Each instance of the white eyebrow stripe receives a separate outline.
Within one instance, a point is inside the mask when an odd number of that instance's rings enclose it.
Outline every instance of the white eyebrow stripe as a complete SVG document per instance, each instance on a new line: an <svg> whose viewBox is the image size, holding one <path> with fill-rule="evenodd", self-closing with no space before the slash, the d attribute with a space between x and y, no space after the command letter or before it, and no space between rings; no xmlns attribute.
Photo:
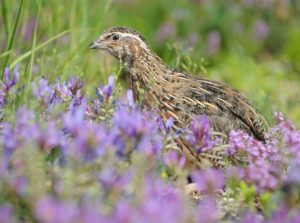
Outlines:
<svg viewBox="0 0 300 223"><path fill-rule="evenodd" d="M122 33L118 32L116 33L123 37L127 37L134 38L140 43L141 47L148 49L149 49L149 48L143 40L139 37L135 35L128 33Z"/></svg>

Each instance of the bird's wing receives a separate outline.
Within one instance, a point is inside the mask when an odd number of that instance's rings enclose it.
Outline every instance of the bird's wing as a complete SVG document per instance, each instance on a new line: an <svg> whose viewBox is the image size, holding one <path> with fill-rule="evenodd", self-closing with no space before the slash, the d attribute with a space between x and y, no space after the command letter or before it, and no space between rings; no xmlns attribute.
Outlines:
<svg viewBox="0 0 300 223"><path fill-rule="evenodd" d="M199 78L194 78L195 81L191 83L190 97L198 101L203 104L204 102L208 106L213 110L220 112L229 112L236 118L242 121L251 131L256 138L260 140L264 140L264 134L268 128L265 120L262 115L255 110L250 104L247 99L243 96L237 91L233 89L226 85L220 83Z"/></svg>

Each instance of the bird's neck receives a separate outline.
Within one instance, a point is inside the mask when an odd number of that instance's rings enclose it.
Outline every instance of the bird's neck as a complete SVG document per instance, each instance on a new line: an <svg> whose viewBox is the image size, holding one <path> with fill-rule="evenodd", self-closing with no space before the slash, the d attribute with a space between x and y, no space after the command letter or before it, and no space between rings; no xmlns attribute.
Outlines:
<svg viewBox="0 0 300 223"><path fill-rule="evenodd" d="M170 69L164 64L160 58L153 53L144 53L135 57L129 58L124 58L123 61L124 67L128 74L127 81L130 87L134 91L135 98L140 99L151 100L155 101L159 100L159 96L163 90L165 80L165 76L170 73Z"/></svg>

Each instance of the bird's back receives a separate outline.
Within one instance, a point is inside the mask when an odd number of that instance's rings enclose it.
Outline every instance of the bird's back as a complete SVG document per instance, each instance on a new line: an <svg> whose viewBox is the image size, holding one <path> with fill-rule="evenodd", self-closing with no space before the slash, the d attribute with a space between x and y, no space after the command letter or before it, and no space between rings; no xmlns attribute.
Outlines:
<svg viewBox="0 0 300 223"><path fill-rule="evenodd" d="M190 98L200 105L191 107L187 106L185 109L189 109L190 113L194 115L205 114L209 117L211 126L217 131L221 132L228 135L231 130L242 130L254 136L260 140L264 140L264 134L267 129L267 125L265 120L261 114L250 104L246 98L237 91L226 85L221 83L200 78L192 76L188 76L191 81L190 85L185 92L186 96Z"/></svg>
<svg viewBox="0 0 300 223"><path fill-rule="evenodd" d="M172 72L174 73L165 78L169 83L169 85L165 84L163 90L159 90L155 91L156 95L164 95L159 97L158 107L162 115L166 119L173 116L175 123L175 128L184 128L188 127L195 116L205 114L208 118L213 131L218 135L222 135L225 143L227 142L227 137L231 130L241 130L253 136L259 140L264 140L264 134L267 130L267 126L266 122L260 113L258 113L248 100L237 91L228 86L221 83L204 79L186 74ZM188 157L198 163L201 168L209 166L221 167L225 165L224 158L224 151L225 147L216 148L202 154L197 154L183 138L176 141L179 146ZM238 157L234 161L242 160L244 158Z"/></svg>

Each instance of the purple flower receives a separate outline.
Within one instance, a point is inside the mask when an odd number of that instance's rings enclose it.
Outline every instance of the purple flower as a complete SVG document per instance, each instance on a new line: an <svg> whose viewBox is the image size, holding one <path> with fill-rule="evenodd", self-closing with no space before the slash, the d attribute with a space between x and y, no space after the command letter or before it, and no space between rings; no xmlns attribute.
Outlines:
<svg viewBox="0 0 300 223"><path fill-rule="evenodd" d="M249 212L249 211L245 213L241 221L239 222L248 223L264 223L265 221L264 222L264 217L260 214L252 212Z"/></svg>
<svg viewBox="0 0 300 223"><path fill-rule="evenodd" d="M33 89L33 93L36 99L38 99L43 106L48 106L53 103L54 99L54 92L55 92L52 86L49 85L47 80L43 78L42 78L39 83L39 85L38 85L34 82L32 85Z"/></svg>
<svg viewBox="0 0 300 223"><path fill-rule="evenodd" d="M80 208L80 215L78 219L78 221L85 223L105 222L108 222L108 220L103 216L99 213L98 209L100 208L99 205L91 205L91 204L86 202L87 204L84 203Z"/></svg>
<svg viewBox="0 0 300 223"><path fill-rule="evenodd" d="M174 121L173 117L171 117L166 121L165 125L166 131L168 134L173 126L174 122Z"/></svg>
<svg viewBox="0 0 300 223"><path fill-rule="evenodd" d="M86 161L93 161L99 157L104 151L108 142L108 136L106 132L105 126L90 122L85 118L83 109L79 107L63 115L62 120L65 133L71 136L68 141L66 141L62 144L65 153L73 157L74 158Z"/></svg>
<svg viewBox="0 0 300 223"><path fill-rule="evenodd" d="M177 167L181 169L184 167L186 161L186 157L179 153L178 151L173 150L169 152L165 154L164 153L163 160L165 164L166 165L170 167Z"/></svg>
<svg viewBox="0 0 300 223"><path fill-rule="evenodd" d="M300 160L300 131L280 113L275 114L276 126L269 131L265 142L261 142L241 131L231 131L228 142L229 147L225 154L230 158L245 154L245 165L232 167L228 170L204 169L190 172L185 165L186 159L180 152L172 148L173 144L167 142L176 140L179 135L172 132L173 119L164 120L153 110L140 109L134 102L133 94L130 90L120 101L113 98L114 81L111 77L106 86L99 88L103 102L98 101L96 113L90 101L81 93L82 83L73 77L69 81L50 84L43 78L34 90L33 105L42 101L46 107L53 105L45 113L44 108L35 111L22 107L18 108L15 114L5 115L0 125L0 192L4 198L9 198L13 206L0 199L0 222L29 221L46 222L124 222L207 222L211 223L223 221L256 222L299 222L300 217L298 204ZM201 154L219 143L211 131L207 117L199 115L191 124L191 128L186 134L186 140ZM184 194L182 183L186 182L186 173L190 176L202 196L193 204ZM253 214L247 211L248 196L254 192L263 203L263 215L254 210ZM166 169L176 175L169 178L162 174ZM237 204L242 206L227 215L227 211ZM56 159L58 154L49 152L53 147L60 150L60 156ZM224 197L216 196L221 189ZM14 81L9 77L7 87ZM234 178L225 185L227 178ZM231 219L239 211L237 219ZM2 92L7 88L2 84Z"/></svg>
<svg viewBox="0 0 300 223"><path fill-rule="evenodd" d="M272 131L271 138L271 143L272 141L272 137L280 137L277 135L280 135L284 144L285 144L286 149L285 149L288 154L292 156L294 159L299 161L300 163L300 131L296 129L292 122L284 119L283 114L279 113L275 113L274 116L275 116L275 120L277 124L273 129L270 130ZM272 143L275 144L276 146L276 143Z"/></svg>
<svg viewBox="0 0 300 223"><path fill-rule="evenodd" d="M71 110L62 115L62 120L64 128L67 132L73 135L77 135L80 134L81 130L82 127L85 126L86 122L85 121L85 113L83 108L76 108L78 109Z"/></svg>
<svg viewBox="0 0 300 223"><path fill-rule="evenodd" d="M133 179L134 176L132 171L120 171L115 169L111 166L107 164L102 170L98 176L98 180L102 188L106 191L111 191L114 193L118 193L120 192L130 184Z"/></svg>
<svg viewBox="0 0 300 223"><path fill-rule="evenodd" d="M60 131L57 127L55 122L54 121L50 121L44 126L46 127L39 128L39 131L37 135L36 133L36 139L35 139L39 145L41 149L48 152L55 147L59 145L60 145L61 137L61 133Z"/></svg>
<svg viewBox="0 0 300 223"><path fill-rule="evenodd" d="M300 169L300 162L299 158L295 158L291 160L288 166L286 174L284 175L284 179L285 183L291 184L295 186L299 186L300 184L300 177L298 173L299 173Z"/></svg>
<svg viewBox="0 0 300 223"><path fill-rule="evenodd" d="M6 101L6 92L0 88L0 108L1 108L5 105Z"/></svg>
<svg viewBox="0 0 300 223"><path fill-rule="evenodd" d="M195 222L199 222L199 223L203 222L210 223L216 223L220 222L220 218L218 212L218 210L214 201L215 200L210 199L206 199L202 201L201 201L197 208L197 211L195 217L196 217Z"/></svg>
<svg viewBox="0 0 300 223"><path fill-rule="evenodd" d="M194 182L196 183L200 191L206 194L208 194L212 195L218 190L220 190L224 188L225 184L225 178L223 172L213 169L206 169L208 170L194 171L192 174L193 183Z"/></svg>
<svg viewBox="0 0 300 223"><path fill-rule="evenodd" d="M105 87L104 85L103 91L106 96L109 97L111 96L115 85L115 78L114 76L110 76L108 82L108 83Z"/></svg>
<svg viewBox="0 0 300 223"><path fill-rule="evenodd" d="M4 73L3 81L4 82L0 81L0 108L4 106L5 105L7 96L11 90L13 86L15 86L17 83L19 78L19 74L18 67L17 65L14 69L12 76L11 78L11 72L9 68L5 68Z"/></svg>
<svg viewBox="0 0 300 223"><path fill-rule="evenodd" d="M8 92L10 88L14 86L17 82L19 78L19 74L18 67L17 65L14 69L12 76L11 78L11 72L9 68L5 68L4 73L4 83L6 92Z"/></svg>
<svg viewBox="0 0 300 223"><path fill-rule="evenodd" d="M232 131L230 134L229 143L229 147L227 153L230 157L240 151L245 151L248 162L247 166L241 168L239 174L241 178L249 184L253 184L256 188L258 192L262 192L269 189L273 189L277 187L281 180L281 169L284 163L282 158L279 157L279 150L272 144L264 144L243 132L239 131Z"/></svg>
<svg viewBox="0 0 300 223"><path fill-rule="evenodd" d="M16 149L19 143L18 142L17 136L14 131L13 128L10 123L4 123L3 126L3 131L1 136L1 140L3 144L3 147L4 151L3 151L5 156L10 156Z"/></svg>
<svg viewBox="0 0 300 223"><path fill-rule="evenodd" d="M277 177L277 170L276 166L273 165L266 161L262 159L259 160L248 164L247 168L244 169L244 178L243 176L244 181L245 181L250 184L254 184L258 192L264 192L265 190L274 189L276 188L279 182L278 178Z"/></svg>
<svg viewBox="0 0 300 223"><path fill-rule="evenodd" d="M176 26L175 28L174 24L167 23L163 23L158 29L155 34L155 40L158 44L162 44L163 43L167 40L172 36L174 35L176 31Z"/></svg>
<svg viewBox="0 0 300 223"><path fill-rule="evenodd" d="M115 83L115 77L111 75L109 78L108 83L107 85L98 87L96 90L96 93L100 102L107 101L112 95L114 89Z"/></svg>
<svg viewBox="0 0 300 223"><path fill-rule="evenodd" d="M61 83L57 80L55 86L54 84L55 95L58 100L67 101L71 99L73 95L73 94L69 87L65 82Z"/></svg>
<svg viewBox="0 0 300 223"><path fill-rule="evenodd" d="M134 138L144 134L148 132L153 127L152 125L145 122L144 123L145 120L143 116L140 112L136 111L136 112L121 108L121 109L115 112L113 119L113 124L124 133L130 137Z"/></svg>
<svg viewBox="0 0 300 223"><path fill-rule="evenodd" d="M77 95L78 91L83 87L83 82L79 79L74 76L71 76L69 80L66 85L67 85L68 89L71 91L73 96L76 95Z"/></svg>
<svg viewBox="0 0 300 223"><path fill-rule="evenodd" d="M289 216L289 210L285 205L279 204L276 211L273 213L271 218L270 221L276 223L287 222L287 221L289 217L288 214Z"/></svg>
<svg viewBox="0 0 300 223"><path fill-rule="evenodd" d="M138 150L142 151L151 156L155 154L162 149L163 144L162 141L162 137L158 133L158 127L157 123L151 120L152 116L148 117L146 115L135 109L127 109L123 107L116 111L113 117L113 123L112 121L113 128L111 131L112 140L117 143L119 148L118 151L119 155L124 155L128 153L133 150ZM125 148L120 143L119 139L124 139L124 137L131 139L128 141L134 143L130 146Z"/></svg>
<svg viewBox="0 0 300 223"><path fill-rule="evenodd" d="M262 142L255 139L251 136L244 132L240 131L232 131L230 132L229 141L229 146L227 152L229 156L233 155L239 151L245 151L250 155L249 158L250 160L254 160L262 158L262 159L266 159L270 154L275 155L276 151L272 150L272 147L268 147L268 145L262 143Z"/></svg>
<svg viewBox="0 0 300 223"><path fill-rule="evenodd" d="M281 204L279 204L278 206L277 204L277 208L272 214L272 216L266 219L264 218L262 214L256 213L252 211L247 211L240 222L247 223L279 223L284 222L291 223L295 223L299 222L300 217L299 213L300 212L296 210L295 212L291 210L290 210L285 206Z"/></svg>
<svg viewBox="0 0 300 223"><path fill-rule="evenodd" d="M221 45L221 36L219 32L217 31L210 31L212 32L208 33L207 39L206 48L205 47L207 53L210 54L215 54L219 52Z"/></svg>
<svg viewBox="0 0 300 223"><path fill-rule="evenodd" d="M241 131L231 131L229 135L229 146L226 152L228 156L232 156L236 154L239 150L241 150L246 147L245 145L245 141L250 137L249 135Z"/></svg>
<svg viewBox="0 0 300 223"><path fill-rule="evenodd" d="M295 212L294 216L290 217L289 222L290 223L296 223L300 222L300 214L299 210L300 212L299 208L297 212L296 210L296 214Z"/></svg>
<svg viewBox="0 0 300 223"><path fill-rule="evenodd" d="M0 222L7 223L9 223L16 222L14 217L13 216L13 211L11 206L7 204L1 205L0 208Z"/></svg>
<svg viewBox="0 0 300 223"><path fill-rule="evenodd" d="M134 209L126 202L121 200L121 201L118 202L114 212L114 216L111 218L113 219L112 222L127 223L134 222Z"/></svg>
<svg viewBox="0 0 300 223"><path fill-rule="evenodd" d="M67 110L72 110L76 109L81 106L83 109L87 111L89 109L87 101L87 99L82 95L80 90L79 90L75 93L77 94L72 96L74 97L72 98L71 102L70 102Z"/></svg>
<svg viewBox="0 0 300 223"><path fill-rule="evenodd" d="M259 40L263 40L267 38L269 34L269 28L268 24L264 21L259 19L260 20L257 20L254 24L254 31L255 37Z"/></svg>
<svg viewBox="0 0 300 223"><path fill-rule="evenodd" d="M274 112L274 117L276 124L278 124L284 121L285 120L284 117L283 113L279 112Z"/></svg>
<svg viewBox="0 0 300 223"><path fill-rule="evenodd" d="M24 195L26 191L28 184L28 178L25 176L16 176L10 175L8 180L11 190L16 191L17 194L20 195Z"/></svg>
<svg viewBox="0 0 300 223"><path fill-rule="evenodd" d="M26 42L27 40L27 42L31 40L36 24L37 20L36 22L36 18L31 18L26 24L25 28L25 32L23 37Z"/></svg>
<svg viewBox="0 0 300 223"><path fill-rule="evenodd" d="M77 206L76 204L67 202L61 202L50 197L44 197L39 200L36 205L35 210L35 215L38 221L44 223L53 223L51 222L63 223L74 222L78 220L79 212L80 211Z"/></svg>
<svg viewBox="0 0 300 223"><path fill-rule="evenodd" d="M198 43L200 38L198 33L196 32L192 32L188 34L187 39L189 47L195 47Z"/></svg>
<svg viewBox="0 0 300 223"><path fill-rule="evenodd" d="M127 104L131 107L133 107L135 104L134 100L133 91L132 90L128 90L126 96L127 94Z"/></svg>
<svg viewBox="0 0 300 223"><path fill-rule="evenodd" d="M135 222L142 222L146 223L155 222L184 222L185 220L184 205L183 207L184 202L181 198L171 186L165 184L161 181L148 177L150 178L146 178L143 186L144 190L144 194L143 201L139 208L137 212L137 219L135 219Z"/></svg>
<svg viewBox="0 0 300 223"><path fill-rule="evenodd" d="M89 124L87 122L85 127L81 128L80 132L72 141L68 149L74 151L70 151L70 153L77 153L78 158L87 161L92 161L96 160L99 156L105 152L105 147L107 143L107 135L104 128L101 126L93 124Z"/></svg>
<svg viewBox="0 0 300 223"><path fill-rule="evenodd" d="M3 131L1 136L1 140L3 144L4 151L4 155L9 156L20 146L21 140L30 140L32 136L33 138L34 129L33 125L34 119L35 117L33 112L24 108L25 107L20 107L17 111L15 117L15 126L7 122L3 123Z"/></svg>
<svg viewBox="0 0 300 223"><path fill-rule="evenodd" d="M203 115L204 116L199 116L195 118L194 119L191 124L191 132L188 132L187 136L186 137L188 142L196 149L198 153L201 153L206 151L214 147L218 142L218 140L212 140L211 129L210 131L209 121L207 117Z"/></svg>

